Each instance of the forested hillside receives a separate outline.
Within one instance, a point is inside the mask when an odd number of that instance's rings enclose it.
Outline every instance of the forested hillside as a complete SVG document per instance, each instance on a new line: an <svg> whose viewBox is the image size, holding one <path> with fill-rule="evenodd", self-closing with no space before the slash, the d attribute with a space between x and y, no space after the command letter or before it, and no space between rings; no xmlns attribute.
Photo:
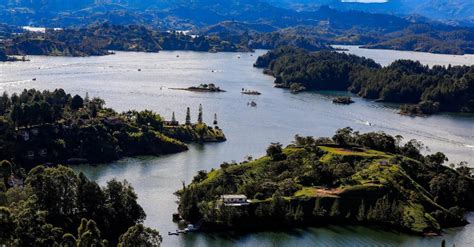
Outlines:
<svg viewBox="0 0 474 247"><path fill-rule="evenodd" d="M132 186L126 181L111 180L103 187L85 177L82 173L78 174L68 167L62 166L51 168L40 166L33 169L27 174L20 168L7 161L0 161L0 209L1 225L0 243L6 246L95 246L99 247L116 246L130 246L130 242L144 246L160 246L161 238L158 231L147 228L141 224L147 216L137 201L137 196ZM151 243L155 245L145 245Z"/></svg>
<svg viewBox="0 0 474 247"><path fill-rule="evenodd" d="M78 95L73 96L60 89L52 91L40 91L32 89L25 90L20 94L9 95L5 93L0 97L0 160L8 160L26 168L41 164L64 164L109 162L125 156L150 155L160 155L181 152L188 149L186 142L209 142L226 141L223 133L217 126L213 128L208 126L200 120L193 124L191 122L181 125L174 120L166 122L160 115L151 111L131 111L120 113L105 107L105 102L99 98L82 97Z"/></svg>
<svg viewBox="0 0 474 247"><path fill-rule="evenodd" d="M463 217L463 209L471 210L474 206L474 197L470 192L474 187L474 180L467 167L460 163L456 170L442 165L447 159L443 153L437 153L425 156L421 154L422 144L412 139L402 146L399 142L402 137L393 137L384 133L357 133L348 128L338 130L332 138L317 138L296 136L295 141L286 148L275 142L267 148L267 156L254 160L249 160L239 163L223 163L219 169L199 172L191 184L178 191L179 200L179 211L182 217L193 222L203 222L202 229L210 231L225 229L272 229L285 227L331 223L350 223L389 227L418 234L427 234L440 233L441 228L465 224ZM244 195L250 200L242 205L230 205L221 199L221 195Z"/></svg>
<svg viewBox="0 0 474 247"><path fill-rule="evenodd" d="M417 114L422 113L430 114L439 111L474 112L474 66L435 66L431 68L410 60L399 60L383 68L372 60L336 52L321 52L311 53L301 49L290 47L284 47L270 52L258 58L255 66L265 68L264 72L276 77L275 82L279 87L290 88L294 85L301 85L310 90L348 90L366 98L389 102L418 104L415 108L405 107L404 111Z"/></svg>
<svg viewBox="0 0 474 247"><path fill-rule="evenodd" d="M145 26L131 25L124 26L120 25L112 25L107 22L99 25L92 25L84 28L57 30L48 30L44 33L32 32L28 32L0 42L5 48L6 53L10 55L41 55L64 56L93 56L110 54L110 50L129 51L157 52L161 50L188 50L212 52L235 51L250 51L246 46L237 46L229 42L220 40L218 37L206 37L200 36L196 37L184 34L180 32L170 32L158 31L147 28Z"/></svg>

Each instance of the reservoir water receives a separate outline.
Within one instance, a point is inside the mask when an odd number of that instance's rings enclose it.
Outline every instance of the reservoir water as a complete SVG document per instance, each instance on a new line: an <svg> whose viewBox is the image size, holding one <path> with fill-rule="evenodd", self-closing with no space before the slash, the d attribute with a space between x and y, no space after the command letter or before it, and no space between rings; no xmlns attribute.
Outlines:
<svg viewBox="0 0 474 247"><path fill-rule="evenodd" d="M452 65L466 65L470 66L474 64L474 54L458 55L436 54L423 52L409 51L388 50L384 49L365 49L358 46L338 45L333 45L334 48L339 48L344 50L349 53L364 57L370 58L374 60L383 66L387 66L395 60L398 59L406 59L420 61L420 63L431 66L436 65L441 65L445 66Z"/></svg>
<svg viewBox="0 0 474 247"><path fill-rule="evenodd" d="M224 161L241 161L247 154L256 157L263 155L267 146L272 142L290 143L295 134L319 136L330 136L339 128L349 126L358 131L384 131L391 134L400 134L407 140L414 138L424 142L431 150L445 152L452 162L466 161L474 166L474 119L473 115L443 114L427 117L408 117L397 114L396 106L355 98L356 103L348 106L334 105L329 97L342 92L313 92L294 95L284 90L273 88L273 79L251 66L263 51L253 53L205 53L180 51L152 53L119 52L115 55L100 57L74 58L32 56L30 62L0 63L0 91L19 92L25 88L49 89L64 88L68 93L102 97L106 100L107 106L122 111L133 109L152 109L170 120L173 110L178 120L184 121L186 108L191 107L192 117L195 122L199 104L203 104L205 121L211 123L216 112L220 126L226 133L228 141L224 143L200 145L192 145L187 152L159 157L126 158L116 162L95 166L84 165L74 167L102 185L112 178L125 179L131 182L147 215L145 225L159 229L164 237L163 246L414 246L439 246L442 239L446 239L449 246L474 246L474 228L471 224L462 228L450 229L441 237L420 237L357 226L333 226L314 228L295 229L283 232L263 232L248 234L229 233L209 234L189 234L185 236L167 236L166 232L175 230L176 226L171 219L171 214L176 211L176 197L172 194L182 186L182 182L189 183L197 171L217 168ZM194 86L202 83L214 83L228 92L212 94L170 90L169 88ZM241 95L241 88L261 91L261 96ZM401 53L395 52L381 57L394 61ZM258 107L248 107L249 101L255 101ZM474 64L474 57L470 57L467 63ZM467 216L474 223L474 213Z"/></svg>

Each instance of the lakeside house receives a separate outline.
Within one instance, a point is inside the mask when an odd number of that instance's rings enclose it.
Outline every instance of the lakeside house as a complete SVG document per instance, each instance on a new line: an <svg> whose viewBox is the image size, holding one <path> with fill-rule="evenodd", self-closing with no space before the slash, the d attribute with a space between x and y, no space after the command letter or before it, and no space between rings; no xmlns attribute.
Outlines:
<svg viewBox="0 0 474 247"><path fill-rule="evenodd" d="M222 201L225 206L244 206L249 204L249 201L245 195L222 195L221 198Z"/></svg>
<svg viewBox="0 0 474 247"><path fill-rule="evenodd" d="M164 125L167 126L179 126L179 122L177 121L164 121Z"/></svg>
<svg viewBox="0 0 474 247"><path fill-rule="evenodd" d="M60 127L55 124L44 124L42 125L38 125L22 127L18 127L16 130L18 136L25 142L35 138L35 136L39 136L41 134L47 133L51 133L58 134L60 131ZM68 128L68 126L64 126L64 128Z"/></svg>

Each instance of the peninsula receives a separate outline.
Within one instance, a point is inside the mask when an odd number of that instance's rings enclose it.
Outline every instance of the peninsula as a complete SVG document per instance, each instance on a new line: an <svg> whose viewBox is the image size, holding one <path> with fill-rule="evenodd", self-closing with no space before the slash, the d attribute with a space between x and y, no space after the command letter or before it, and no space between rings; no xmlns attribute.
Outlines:
<svg viewBox="0 0 474 247"><path fill-rule="evenodd" d="M281 88L287 88L292 91L312 90L330 90L349 91L365 98L385 102L415 105L403 107L401 112L420 114L433 114L441 111L473 113L474 109L473 99L474 85L473 81L474 71L474 66L435 66L431 68L416 61L408 60L397 60L385 68L370 59L344 53L323 51L317 52L311 52L301 49L287 46L273 50L259 57L254 67L264 68L264 73L275 77L275 86Z"/></svg>
<svg viewBox="0 0 474 247"><path fill-rule="evenodd" d="M188 150L186 142L220 142L226 140L224 133L217 125L217 120L213 127L206 125L202 120L203 110L201 105L197 114L197 122L192 123L190 109L186 109L186 122L182 125L176 120L174 112L170 121L165 121L163 117L152 111L147 110L118 113L111 109L105 107L105 102L99 98L82 97L78 95L73 96L60 89L52 91L40 91L32 89L8 96L5 92L0 98L0 132L1 141L0 150L0 160L14 161L19 165L30 167L40 164L102 163L116 160L126 156L171 154Z"/></svg>
<svg viewBox="0 0 474 247"><path fill-rule="evenodd" d="M400 136L394 137L381 132L360 134L349 128L344 128L337 131L333 138L317 138L296 136L295 141L284 149L281 144L273 143L268 147L266 156L255 160L249 159L240 163L223 163L220 168L209 172L200 171L190 184L177 192L179 199L179 213L186 221L202 223L201 230L210 231L227 229L248 230L328 224L359 224L384 227L417 234L441 234L443 228L467 224L463 217L464 210L474 210L474 179L469 168L462 163L455 169L442 165L448 159L441 153L422 156L419 142L412 140L403 145L399 145Z"/></svg>
<svg viewBox="0 0 474 247"><path fill-rule="evenodd" d="M348 97L340 96L338 97L337 97L333 99L333 103L338 104L343 104L348 105L354 103L354 102L351 97Z"/></svg>

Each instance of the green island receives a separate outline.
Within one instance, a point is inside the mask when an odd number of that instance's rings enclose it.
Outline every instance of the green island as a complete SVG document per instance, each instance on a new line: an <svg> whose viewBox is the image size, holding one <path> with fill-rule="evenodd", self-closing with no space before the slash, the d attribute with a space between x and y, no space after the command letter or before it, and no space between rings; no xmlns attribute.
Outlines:
<svg viewBox="0 0 474 247"><path fill-rule="evenodd" d="M335 90L350 91L362 97L379 101L410 104L401 108L401 113L410 115L433 114L441 111L474 113L474 66L435 66L431 68L423 65L419 62L408 60L398 60L386 67L381 66L370 59L342 53L329 51L311 52L293 47L281 47L259 57L254 67L264 68L264 73L274 76L276 86L282 88L303 88L303 90Z"/></svg>
<svg viewBox="0 0 474 247"><path fill-rule="evenodd" d="M441 234L444 228L467 224L463 217L465 210L474 210L474 178L466 164L443 166L448 158L442 153L436 153L424 156L420 153L424 145L413 139L401 145L402 136L393 137L382 132L363 133L354 132L350 127L338 130L332 138L295 137L295 141L284 149L280 143L273 143L268 147L266 156L255 160L250 158L242 163L223 163L220 168L209 172L199 171L190 184L175 193L179 198L179 214L184 220L195 224L203 231L240 230L245 231L329 224L358 224L383 227L416 234L432 235Z"/></svg>
<svg viewBox="0 0 474 247"><path fill-rule="evenodd" d="M118 113L111 109L105 107L105 102L99 98L82 97L78 95L73 96L60 89L52 91L40 91L33 89L25 90L19 94L9 95L5 92L0 98L0 160L8 160L25 167L30 167L43 164L103 163L116 160L125 156L158 155L176 153L188 150L186 142L218 142L226 140L224 133L217 125L217 121L214 122L214 127L208 126L203 122L203 111L200 105L196 124L192 123L190 109L186 113L186 122L182 125L176 120L174 112L170 121L166 121L158 114L148 110Z"/></svg>
<svg viewBox="0 0 474 247"><path fill-rule="evenodd" d="M31 32L26 32L8 39L0 41L0 47L3 46L7 55L37 55L60 56L98 56L111 54L110 50L119 51L158 52L161 50L186 50L212 52L224 52L251 51L249 48L235 45L227 41L222 40L215 36L193 36L185 34L181 32L169 32L153 30L144 26L136 25L115 25L107 23L91 25L85 28L70 28L58 30L48 29L45 33Z"/></svg>
<svg viewBox="0 0 474 247"><path fill-rule="evenodd" d="M345 96L339 96L333 99L333 103L339 104L343 104L348 105L354 103L354 102L351 97Z"/></svg>
<svg viewBox="0 0 474 247"><path fill-rule="evenodd" d="M242 88L241 93L241 94L248 95L253 95L257 96L262 94L261 93L255 90L253 90Z"/></svg>
<svg viewBox="0 0 474 247"><path fill-rule="evenodd" d="M224 90L212 83L209 84L201 84L198 86L194 86L186 88L169 88L172 90L179 90L195 92L208 92L212 93L227 92Z"/></svg>

